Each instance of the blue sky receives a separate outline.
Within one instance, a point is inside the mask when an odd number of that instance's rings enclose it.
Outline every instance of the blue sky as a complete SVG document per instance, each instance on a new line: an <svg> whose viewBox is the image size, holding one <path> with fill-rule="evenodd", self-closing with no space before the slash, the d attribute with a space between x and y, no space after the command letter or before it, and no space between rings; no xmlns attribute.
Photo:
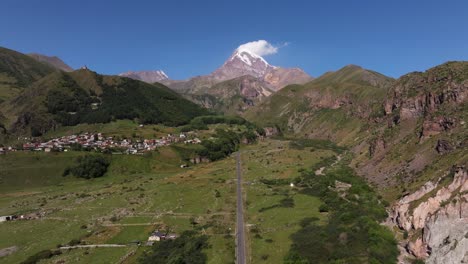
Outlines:
<svg viewBox="0 0 468 264"><path fill-rule="evenodd" d="M0 13L0 46L24 52L35 52L58 56L74 68L86 65L99 73L112 74L130 70L163 69L171 78L181 79L210 73L224 62L236 47L247 42L263 39L274 45L290 44L279 49L277 53L265 57L271 64L286 67L300 67L313 76L318 76L327 71L336 70L348 64L356 64L396 78L410 71L421 71L449 60L468 60L468 0L447 0L443 1L425 0L406 0L380 1L376 0L290 1L224 1L182 0L160 1L124 1L2 0Z"/></svg>

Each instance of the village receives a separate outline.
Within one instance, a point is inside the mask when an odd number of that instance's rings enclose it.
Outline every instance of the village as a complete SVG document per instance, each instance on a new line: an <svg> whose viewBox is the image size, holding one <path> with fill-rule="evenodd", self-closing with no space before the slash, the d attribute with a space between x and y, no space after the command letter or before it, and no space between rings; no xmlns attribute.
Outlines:
<svg viewBox="0 0 468 264"><path fill-rule="evenodd" d="M109 151L113 154L132 154L141 155L147 152L156 150L157 148L179 143L188 144L200 144L201 140L197 136L196 132L191 132L176 134L169 134L158 139L133 139L125 138L121 139L117 137L107 136L101 133L93 133L86 132L79 134L59 137L43 142L37 139L26 142L20 147L0 147L0 154L6 154L7 152L20 151L62 152L66 152L70 150L91 150L103 152Z"/></svg>

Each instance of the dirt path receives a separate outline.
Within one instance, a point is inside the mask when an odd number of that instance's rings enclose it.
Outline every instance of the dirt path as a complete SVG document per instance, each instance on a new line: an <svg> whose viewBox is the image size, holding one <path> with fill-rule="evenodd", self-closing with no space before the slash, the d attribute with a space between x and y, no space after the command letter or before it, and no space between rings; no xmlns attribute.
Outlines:
<svg viewBox="0 0 468 264"><path fill-rule="evenodd" d="M87 248L112 248L127 247L127 245L115 244L96 244L92 245L85 245L67 246L61 247L59 248L65 250L68 249Z"/></svg>

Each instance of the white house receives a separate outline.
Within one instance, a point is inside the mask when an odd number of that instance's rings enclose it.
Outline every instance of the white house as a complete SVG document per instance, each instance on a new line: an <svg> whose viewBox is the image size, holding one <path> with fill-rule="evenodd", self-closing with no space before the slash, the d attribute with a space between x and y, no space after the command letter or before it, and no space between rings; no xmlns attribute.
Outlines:
<svg viewBox="0 0 468 264"><path fill-rule="evenodd" d="M148 241L152 241L151 242L164 240L166 237L166 235L158 231L153 232L150 236L149 235Z"/></svg>

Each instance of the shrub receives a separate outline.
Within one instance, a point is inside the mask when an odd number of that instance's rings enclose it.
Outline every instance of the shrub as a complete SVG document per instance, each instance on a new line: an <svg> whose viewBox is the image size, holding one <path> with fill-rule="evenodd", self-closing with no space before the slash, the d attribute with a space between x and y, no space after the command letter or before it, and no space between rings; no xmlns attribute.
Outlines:
<svg viewBox="0 0 468 264"><path fill-rule="evenodd" d="M52 258L53 256L62 254L60 250L56 250L52 251L53 250L43 250L27 258L25 261L21 262L23 264L35 264L40 262L41 260L46 259Z"/></svg>

